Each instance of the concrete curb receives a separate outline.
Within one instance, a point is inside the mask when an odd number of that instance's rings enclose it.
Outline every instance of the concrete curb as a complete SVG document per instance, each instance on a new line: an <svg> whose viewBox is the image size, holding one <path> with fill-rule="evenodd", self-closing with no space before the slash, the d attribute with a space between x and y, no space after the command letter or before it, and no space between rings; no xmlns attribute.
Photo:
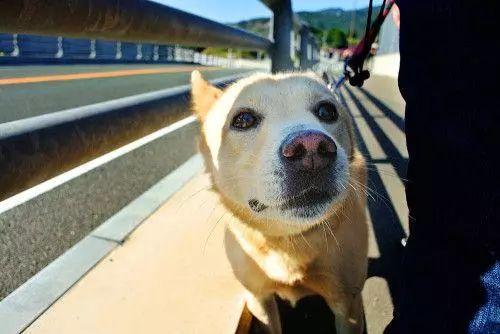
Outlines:
<svg viewBox="0 0 500 334"><path fill-rule="evenodd" d="M143 221L157 209L171 196L193 177L196 173L200 171L202 164L201 156L195 155L182 165L172 172L159 182L109 219L92 232L91 236L107 240L111 240L118 243L123 243L128 235Z"/></svg>

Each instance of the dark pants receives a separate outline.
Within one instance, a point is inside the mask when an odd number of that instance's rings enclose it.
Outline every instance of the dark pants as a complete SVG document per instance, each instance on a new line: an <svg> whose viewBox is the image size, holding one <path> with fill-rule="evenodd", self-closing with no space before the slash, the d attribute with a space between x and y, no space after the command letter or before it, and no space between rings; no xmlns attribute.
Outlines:
<svg viewBox="0 0 500 334"><path fill-rule="evenodd" d="M398 4L401 12L400 42L401 64L399 83L402 94L406 101L406 133L409 156L407 200L410 211L410 236L403 252L399 293L394 298L395 318L386 331L392 333L500 333L500 264L499 260L500 220L500 168L498 163L500 152L500 78L496 74L500 68L499 37L494 35L500 25L500 13L495 7L495 1L433 0L400 0Z"/></svg>

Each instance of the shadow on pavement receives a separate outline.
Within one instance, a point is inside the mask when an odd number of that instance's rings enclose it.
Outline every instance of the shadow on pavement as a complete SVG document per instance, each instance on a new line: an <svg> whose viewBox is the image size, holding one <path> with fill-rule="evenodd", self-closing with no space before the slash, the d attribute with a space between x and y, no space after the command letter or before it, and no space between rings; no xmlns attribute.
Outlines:
<svg viewBox="0 0 500 334"><path fill-rule="evenodd" d="M380 258L376 259L372 258L369 259L368 277L376 276L386 279L393 302L397 297L397 290L398 278L397 271L400 261L399 255L402 246L401 241L406 235L401 222L392 203L388 200L389 196L380 176L374 165L376 163L383 163L390 162L394 167L399 177L403 179L406 175L407 160L400 153L384 132L378 125L366 109L348 88L347 93L359 110L387 156L389 160L371 160L367 147L354 121L353 123L356 135L358 139L358 145L361 152L367 159L369 166L368 178L369 182L369 187L375 191L374 198L368 197L368 207L373 226L375 237L380 253ZM396 115L392 110L388 111L381 110L385 113L391 113ZM343 103L346 104L345 97L340 95Z"/></svg>
<svg viewBox="0 0 500 334"><path fill-rule="evenodd" d="M401 117L390 108L383 102L372 94L367 90L366 89L361 87L359 90L361 92L381 111L385 114L385 116L393 122L400 130L404 132L405 130L405 122L403 118Z"/></svg>

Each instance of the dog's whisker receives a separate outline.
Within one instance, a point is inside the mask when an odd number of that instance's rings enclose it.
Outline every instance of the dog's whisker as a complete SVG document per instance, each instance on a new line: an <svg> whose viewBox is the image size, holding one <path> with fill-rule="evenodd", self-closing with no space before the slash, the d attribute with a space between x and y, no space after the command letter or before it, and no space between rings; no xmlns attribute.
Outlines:
<svg viewBox="0 0 500 334"><path fill-rule="evenodd" d="M307 246L311 249L313 249L313 248L304 236L302 231L301 233L300 231L300 235Z"/></svg>
<svg viewBox="0 0 500 334"><path fill-rule="evenodd" d="M294 253L298 252L297 251L295 247L294 238L293 236L290 236L287 238L289 242L293 249Z"/></svg>
<svg viewBox="0 0 500 334"><path fill-rule="evenodd" d="M377 200L372 196L374 195L386 201L390 202L387 198L374 189L373 189L367 185L364 184L354 179L350 180L350 181L358 186L368 195L375 201Z"/></svg>
<svg viewBox="0 0 500 334"><path fill-rule="evenodd" d="M366 170L371 171L377 172L385 176L393 177L399 179L404 182L408 182L408 179L399 176L398 174L391 171L385 170L377 166L376 168L366 166ZM376 166L376 164L372 164L372 166Z"/></svg>
<svg viewBox="0 0 500 334"><path fill-rule="evenodd" d="M212 188L212 185L208 185L196 191L181 201L176 211L177 214L183 206L191 199L204 191L208 190Z"/></svg>
<svg viewBox="0 0 500 334"><path fill-rule="evenodd" d="M352 222L348 215L342 210L339 210L339 214L341 214L351 225L352 223Z"/></svg>
<svg viewBox="0 0 500 334"><path fill-rule="evenodd" d="M353 180L350 180L349 183L349 185L353 188L355 192L361 191L365 196L369 197L374 201L376 202L376 200L363 186L365 185L359 185L360 189L357 188L352 184Z"/></svg>
<svg viewBox="0 0 500 334"><path fill-rule="evenodd" d="M205 253L206 247L211 236L215 230L218 224L228 212L229 211L225 211L219 218L216 222L212 227L210 230L208 235L205 241L203 249L203 253Z"/></svg>
<svg viewBox="0 0 500 334"><path fill-rule="evenodd" d="M328 229L331 235L336 243L338 249L341 254L341 248L339 243L328 221L324 221L325 223L325 225Z"/></svg>
<svg viewBox="0 0 500 334"><path fill-rule="evenodd" d="M199 206L198 208L202 208L209 200L210 202L211 197L207 197Z"/></svg>
<svg viewBox="0 0 500 334"><path fill-rule="evenodd" d="M218 207L222 205L221 203L217 201L214 205L214 206L211 210L205 222L205 223L209 223L208 222L216 209Z"/></svg>
<svg viewBox="0 0 500 334"><path fill-rule="evenodd" d="M379 192L372 188L367 185L361 184L360 182L360 186L365 188L366 190L367 191L373 194L382 200L383 204L384 203L388 208L391 202L388 198L381 194ZM375 198L374 201L376 201ZM373 196L372 197L373 199Z"/></svg>
<svg viewBox="0 0 500 334"><path fill-rule="evenodd" d="M328 238L325 226L325 221L321 221L321 223L320 224L323 230L323 234L325 243L326 252L329 253Z"/></svg>

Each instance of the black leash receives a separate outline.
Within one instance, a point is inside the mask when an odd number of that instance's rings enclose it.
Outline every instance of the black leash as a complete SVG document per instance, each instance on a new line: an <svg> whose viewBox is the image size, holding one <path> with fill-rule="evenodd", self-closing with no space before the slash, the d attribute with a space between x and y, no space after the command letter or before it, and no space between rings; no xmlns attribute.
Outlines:
<svg viewBox="0 0 500 334"><path fill-rule="evenodd" d="M372 25L373 0L369 1L367 20L365 30L365 34L354 50L352 56L351 56L345 60L343 77L338 80L335 89L338 89L343 83L347 79L352 86L361 87L364 83L364 81L370 77L369 71L364 69L364 64L372 45L378 35L381 26L394 4L395 0L388 0L387 5L386 4L386 0L383 0L380 10L375 20Z"/></svg>

